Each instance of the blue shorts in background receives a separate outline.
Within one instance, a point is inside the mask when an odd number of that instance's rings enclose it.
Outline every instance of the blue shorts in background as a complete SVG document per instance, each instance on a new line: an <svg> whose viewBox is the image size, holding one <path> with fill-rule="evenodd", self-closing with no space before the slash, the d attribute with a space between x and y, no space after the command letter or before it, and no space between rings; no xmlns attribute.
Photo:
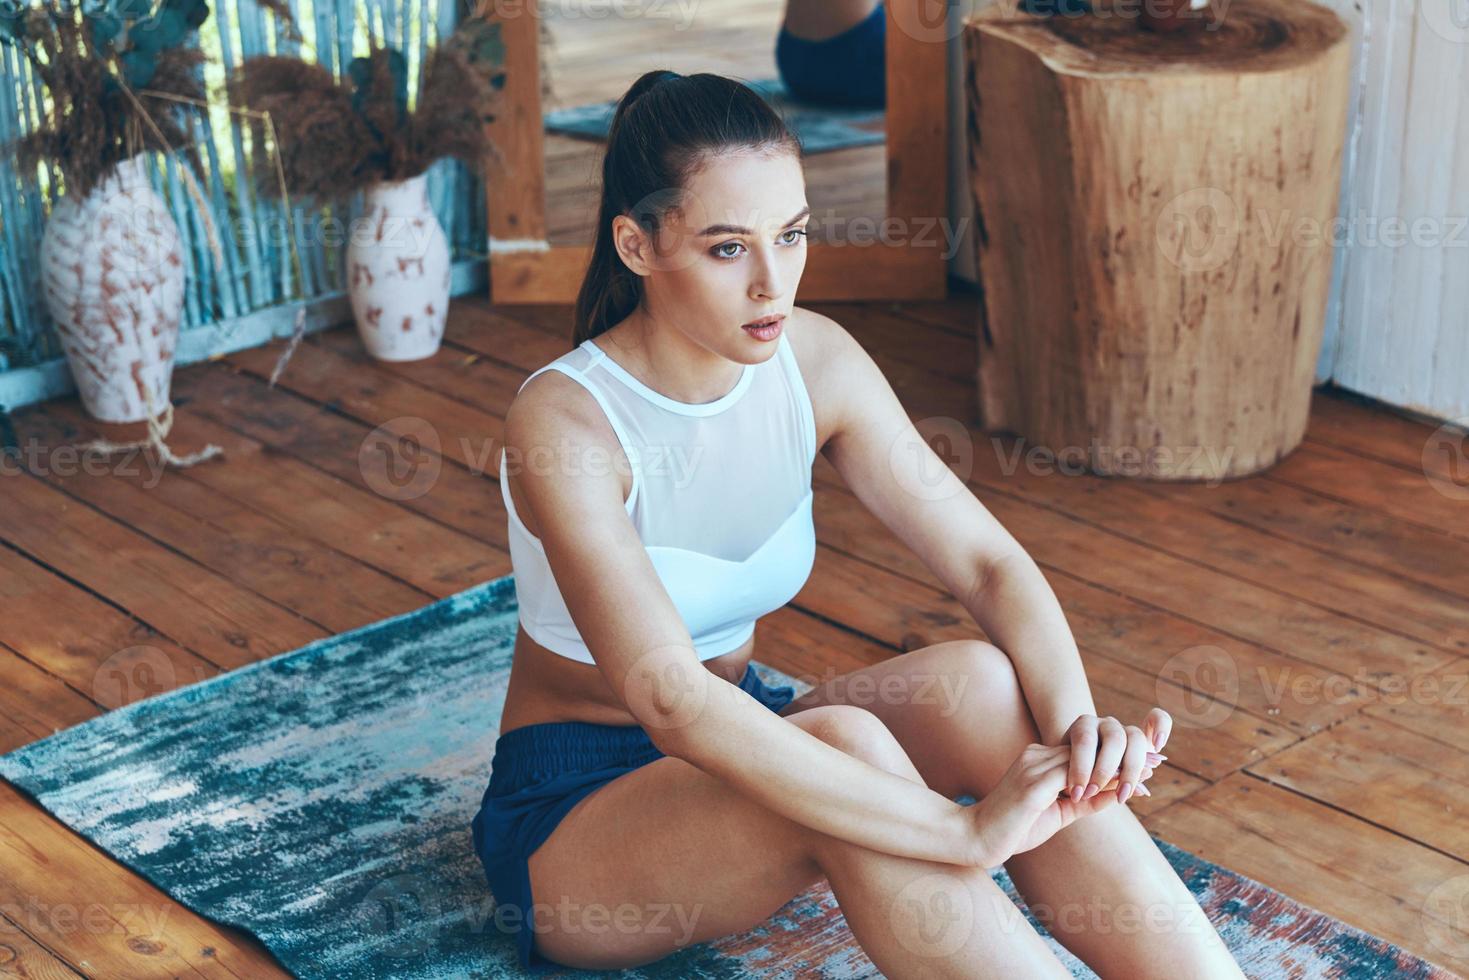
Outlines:
<svg viewBox="0 0 1469 980"><path fill-rule="evenodd" d="M886 19L884 4L879 2L867 18L843 33L821 41L810 41L794 37L782 27L777 36L775 58L782 81L795 100L812 103L848 107L884 108L886 92L885 49Z"/></svg>

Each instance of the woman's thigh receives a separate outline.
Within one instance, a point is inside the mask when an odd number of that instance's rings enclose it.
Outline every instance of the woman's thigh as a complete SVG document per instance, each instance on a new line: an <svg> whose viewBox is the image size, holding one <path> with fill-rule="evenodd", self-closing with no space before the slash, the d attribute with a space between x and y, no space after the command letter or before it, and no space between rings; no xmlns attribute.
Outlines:
<svg viewBox="0 0 1469 980"><path fill-rule="evenodd" d="M592 969L623 968L655 960L687 946L753 928L822 877L814 855L816 833L743 796L739 791L681 759L664 757L616 778L580 801L529 859L535 941L543 955L566 965ZM820 721L820 710L786 719L808 730Z"/></svg>

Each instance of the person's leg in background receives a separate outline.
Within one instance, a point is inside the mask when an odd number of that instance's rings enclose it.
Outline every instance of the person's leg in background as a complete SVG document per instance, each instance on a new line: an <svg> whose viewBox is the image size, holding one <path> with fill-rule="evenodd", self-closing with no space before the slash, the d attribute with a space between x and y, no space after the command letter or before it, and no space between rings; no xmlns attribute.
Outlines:
<svg viewBox="0 0 1469 980"><path fill-rule="evenodd" d="M881 0L789 0L783 24L777 37L775 55L781 79L792 96L799 101L837 106L880 108L885 107L886 79L884 52L887 16Z"/></svg>

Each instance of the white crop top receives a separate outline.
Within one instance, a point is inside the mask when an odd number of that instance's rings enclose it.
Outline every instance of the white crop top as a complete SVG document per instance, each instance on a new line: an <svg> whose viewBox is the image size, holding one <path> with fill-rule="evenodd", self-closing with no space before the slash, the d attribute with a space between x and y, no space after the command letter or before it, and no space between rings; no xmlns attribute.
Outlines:
<svg viewBox="0 0 1469 980"><path fill-rule="evenodd" d="M753 634L756 619L785 605L804 586L815 560L812 472L817 446L813 411L797 362L784 332L778 337L776 353L762 363L747 365L731 391L708 403L677 402L644 384L609 357L592 339L533 372L520 387L545 370L558 370L577 381L597 399L630 462L633 484L625 505L663 585L683 619L701 661L735 650ZM574 660L595 663L561 596L540 542L523 524L513 506L502 448L500 485L508 515L508 537L521 627L541 646Z"/></svg>

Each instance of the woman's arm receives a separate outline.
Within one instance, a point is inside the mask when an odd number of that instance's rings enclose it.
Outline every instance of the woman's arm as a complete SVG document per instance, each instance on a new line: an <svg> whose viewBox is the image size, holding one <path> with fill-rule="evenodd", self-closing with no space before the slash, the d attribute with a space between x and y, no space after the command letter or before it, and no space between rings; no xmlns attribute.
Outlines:
<svg viewBox="0 0 1469 980"><path fill-rule="evenodd" d="M507 470L499 478L515 478L573 620L586 642L600 671L662 752L685 760L724 781L771 810L816 831L880 851L938 862L972 865L1008 857L987 852L970 811L931 789L863 762L776 715L737 686L710 672L698 659L686 627L657 574L625 509L622 479L615 467L578 465L578 460L624 460L613 432L593 398L572 380L549 371L524 386L506 416Z"/></svg>
<svg viewBox="0 0 1469 980"><path fill-rule="evenodd" d="M908 415L874 360L844 328L822 314L801 310L803 364L808 365L819 427L829 433L824 453L865 507L907 544L944 585L965 606L987 637L1010 657L1044 742L1057 742L1078 717L1096 712L1077 647L1059 603L1034 561L945 462L937 456ZM938 418L919 420L928 431L947 434L957 453L975 450L962 419Z"/></svg>

